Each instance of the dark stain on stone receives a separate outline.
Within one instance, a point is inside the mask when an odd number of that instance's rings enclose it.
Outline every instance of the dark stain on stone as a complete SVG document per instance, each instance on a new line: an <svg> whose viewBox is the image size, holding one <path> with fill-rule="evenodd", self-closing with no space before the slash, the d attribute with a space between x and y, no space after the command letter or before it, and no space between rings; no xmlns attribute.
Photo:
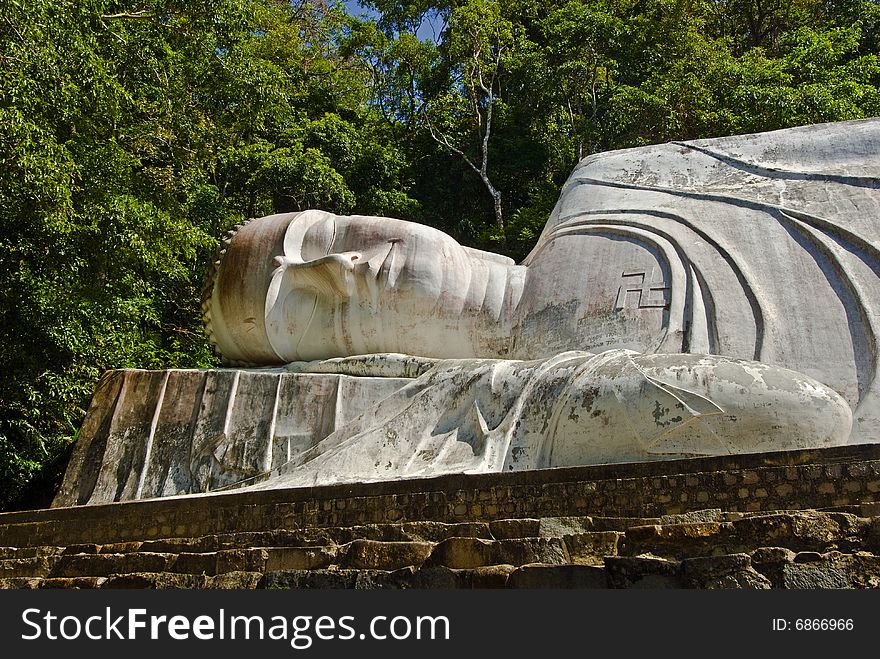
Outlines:
<svg viewBox="0 0 880 659"><path fill-rule="evenodd" d="M659 401L655 401L655 407L652 413L652 415L657 425L662 427L666 427L670 425L671 421L663 421L662 418L670 412L669 408L662 407Z"/></svg>
<svg viewBox="0 0 880 659"><path fill-rule="evenodd" d="M595 399L599 396L599 391L598 387L584 388L583 395L581 406L585 409L592 409Z"/></svg>

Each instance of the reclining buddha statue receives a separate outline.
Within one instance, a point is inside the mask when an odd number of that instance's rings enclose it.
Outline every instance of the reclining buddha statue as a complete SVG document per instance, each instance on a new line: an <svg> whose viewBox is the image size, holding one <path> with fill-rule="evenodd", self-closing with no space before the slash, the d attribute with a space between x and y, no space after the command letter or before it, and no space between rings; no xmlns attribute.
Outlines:
<svg viewBox="0 0 880 659"><path fill-rule="evenodd" d="M874 119L607 152L587 157L573 171L535 247L523 262L463 246L438 229L402 220L309 210L254 219L230 233L209 275L203 309L209 338L235 377L222 387L213 372L152 376L145 409L154 415L152 445L171 441L156 432L166 414L171 434L189 448L173 467L150 467L146 456L138 482L115 487L122 498L202 491L230 485L263 488L393 479L459 472L485 472L823 447L874 441L880 424L877 337L880 303L880 120ZM305 427L292 420L327 378L336 378L332 421L316 417ZM134 384L105 378L105 407L112 408ZM185 390L198 401L185 410L162 411ZM84 490L63 500L90 500ZM266 381L258 387L248 383L257 375Z"/></svg>

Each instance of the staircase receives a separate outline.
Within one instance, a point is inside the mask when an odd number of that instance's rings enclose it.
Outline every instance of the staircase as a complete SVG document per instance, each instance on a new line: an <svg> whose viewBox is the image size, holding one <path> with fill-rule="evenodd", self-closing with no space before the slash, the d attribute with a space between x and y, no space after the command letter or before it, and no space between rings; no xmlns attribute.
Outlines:
<svg viewBox="0 0 880 659"><path fill-rule="evenodd" d="M841 511L786 511L763 513L725 513L717 509L655 518L559 517L460 523L420 522L343 527L222 533L197 537L173 537L112 543L0 547L0 588L19 588L587 588L874 588L880 585L880 508L870 504Z"/></svg>
<svg viewBox="0 0 880 659"><path fill-rule="evenodd" d="M880 469L880 444L837 449L507 473L447 476L429 479L283 490L230 492L16 512L0 514L0 588L205 588L218 589L349 588L880 588Z"/></svg>

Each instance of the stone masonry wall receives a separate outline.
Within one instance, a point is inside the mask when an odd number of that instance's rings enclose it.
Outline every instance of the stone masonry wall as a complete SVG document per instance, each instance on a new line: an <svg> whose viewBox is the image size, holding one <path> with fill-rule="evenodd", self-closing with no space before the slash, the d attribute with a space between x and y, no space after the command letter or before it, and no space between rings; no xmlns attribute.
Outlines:
<svg viewBox="0 0 880 659"><path fill-rule="evenodd" d="M255 492L240 492L0 514L0 545L21 547L52 544L101 543L234 532L394 523L413 520L452 523L501 519L572 516L656 517L712 508L730 512L746 512L837 508L880 501L880 444L829 449L635 464L597 466L498 474L459 475L417 480Z"/></svg>

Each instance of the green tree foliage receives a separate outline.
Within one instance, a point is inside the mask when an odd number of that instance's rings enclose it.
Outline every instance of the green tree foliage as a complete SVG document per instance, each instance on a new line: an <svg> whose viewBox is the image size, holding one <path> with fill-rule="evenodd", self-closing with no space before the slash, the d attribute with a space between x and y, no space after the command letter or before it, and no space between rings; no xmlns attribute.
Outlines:
<svg viewBox="0 0 880 659"><path fill-rule="evenodd" d="M221 0L120 2L100 0L7 0L0 18L0 201L0 357L4 366L0 387L0 508L22 501L32 480L48 482L33 503L45 504L99 374L107 368L205 366L214 362L199 324L198 301L204 264L222 232L248 216L313 207L407 216L418 207L402 182L401 159L364 102L368 89L362 62L340 55L339 42L350 30L350 19L340 10L307 2Z"/></svg>
<svg viewBox="0 0 880 659"><path fill-rule="evenodd" d="M4 373L0 386L0 503L11 501L42 466L58 457L81 421L84 402L102 368L112 365L149 367L192 363L208 356L203 340L194 330L194 310L185 302L196 294L194 282L198 256L213 243L205 227L187 219L188 183L203 143L204 115L194 110L186 79L200 16L187 10L161 16L145 9L124 18L110 7L78 2L10 2L2 16L0 123L0 227L0 304L4 313L0 342Z"/></svg>

